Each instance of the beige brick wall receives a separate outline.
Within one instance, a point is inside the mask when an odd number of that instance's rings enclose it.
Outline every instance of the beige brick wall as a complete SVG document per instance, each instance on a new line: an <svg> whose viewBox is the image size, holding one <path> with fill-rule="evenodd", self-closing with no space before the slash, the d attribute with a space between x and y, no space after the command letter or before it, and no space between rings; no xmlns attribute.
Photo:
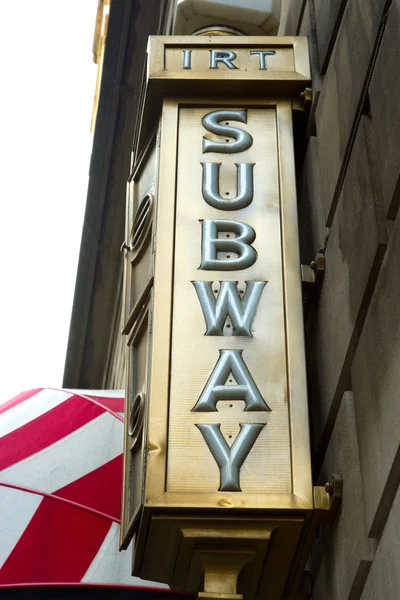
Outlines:
<svg viewBox="0 0 400 600"><path fill-rule="evenodd" d="M313 78L313 104L309 119L307 149L299 163L298 183L301 253L303 262L310 262L327 235L325 276L317 301L310 310L307 322L307 349L315 484L322 484L334 473L341 473L344 481L343 505L334 525L321 527L310 562L315 580L313 598L320 600L395 600L399 597L400 550L399 511L400 453L400 218L398 209L400 202L400 0L306 0L303 12L295 0L286 10L280 33L284 35L304 34L309 36Z"/></svg>

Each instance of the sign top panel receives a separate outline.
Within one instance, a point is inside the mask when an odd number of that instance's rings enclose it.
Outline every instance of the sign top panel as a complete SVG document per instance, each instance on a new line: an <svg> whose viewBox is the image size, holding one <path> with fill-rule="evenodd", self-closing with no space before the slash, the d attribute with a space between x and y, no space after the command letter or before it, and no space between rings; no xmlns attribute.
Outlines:
<svg viewBox="0 0 400 600"><path fill-rule="evenodd" d="M311 84L308 39L304 37L250 36L150 36L147 54L147 66L144 83L145 104L142 116L140 137L135 151L139 152L154 126L160 112L163 98L217 98L292 99L298 98Z"/></svg>
<svg viewBox="0 0 400 600"><path fill-rule="evenodd" d="M250 83L252 94L293 96L303 91L310 83L310 74L308 42L306 37L282 37L198 36L153 36L149 38L147 83L150 88L161 81L163 94L185 94L192 91L210 93L211 87L215 90L215 85L220 83L219 90L229 93L244 93L244 84L248 95Z"/></svg>

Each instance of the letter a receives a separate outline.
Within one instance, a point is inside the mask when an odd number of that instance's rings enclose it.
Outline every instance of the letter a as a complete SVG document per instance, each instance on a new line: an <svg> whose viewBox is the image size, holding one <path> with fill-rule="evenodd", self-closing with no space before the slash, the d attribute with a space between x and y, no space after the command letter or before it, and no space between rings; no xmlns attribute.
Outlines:
<svg viewBox="0 0 400 600"><path fill-rule="evenodd" d="M220 430L220 425L214 424L198 424L196 425L202 434L210 451L215 459L220 470L220 486L219 491L226 491L241 492L239 476L240 474L240 469L258 437L265 425L252 423L254 424L240 424L240 431L231 448L228 446Z"/></svg>
<svg viewBox="0 0 400 600"><path fill-rule="evenodd" d="M261 395L242 357L242 350L220 350L220 357L200 397L192 411L197 412L217 412L216 403L221 400L243 400L245 403L245 411L270 411L270 409ZM231 373L238 385L226 385L227 380Z"/></svg>
<svg viewBox="0 0 400 600"><path fill-rule="evenodd" d="M225 281L221 283L217 299L215 299L212 289L212 282L196 281L192 281L196 290L206 323L207 328L205 336L220 336L224 335L223 330L228 315L232 322L233 329L232 336L245 336L252 337L251 329L251 325L254 319L259 301L266 282L258 282L254 281L246 282L246 290L242 299L238 292L236 282L231 282Z"/></svg>

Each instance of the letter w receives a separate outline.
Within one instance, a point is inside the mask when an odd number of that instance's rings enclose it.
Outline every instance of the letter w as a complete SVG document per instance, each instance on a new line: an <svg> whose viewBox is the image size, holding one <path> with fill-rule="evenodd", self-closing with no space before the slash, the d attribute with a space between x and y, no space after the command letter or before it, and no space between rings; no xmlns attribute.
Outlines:
<svg viewBox="0 0 400 600"><path fill-rule="evenodd" d="M252 337L251 328L262 292L267 282L246 282L246 290L242 299L240 296L237 287L237 282L221 282L220 289L217 298L213 297L212 282L197 281L193 281L200 303L205 320L207 329L205 335L210 336L222 336L225 323L228 316L230 317L233 329L232 335L237 336L245 336Z"/></svg>

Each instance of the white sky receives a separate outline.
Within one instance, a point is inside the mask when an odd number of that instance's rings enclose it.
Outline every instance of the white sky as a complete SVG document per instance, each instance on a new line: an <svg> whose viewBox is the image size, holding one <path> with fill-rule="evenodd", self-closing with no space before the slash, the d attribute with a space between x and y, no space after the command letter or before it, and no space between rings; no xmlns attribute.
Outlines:
<svg viewBox="0 0 400 600"><path fill-rule="evenodd" d="M97 0L83 0L67 3L63 0L10 0L1 0L0 48L1 82L0 107L0 256L1 260L0 299L0 403L27 389L35 387L61 387L86 197L91 144L90 123L96 74L91 52L97 5Z"/></svg>

